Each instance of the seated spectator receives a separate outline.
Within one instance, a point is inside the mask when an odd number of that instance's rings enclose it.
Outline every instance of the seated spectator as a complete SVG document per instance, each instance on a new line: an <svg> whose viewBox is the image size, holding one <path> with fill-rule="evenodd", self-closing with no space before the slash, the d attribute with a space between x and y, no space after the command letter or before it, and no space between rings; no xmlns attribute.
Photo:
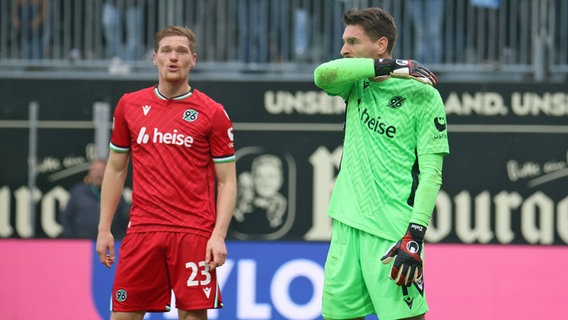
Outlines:
<svg viewBox="0 0 568 320"><path fill-rule="evenodd" d="M70 195L69 200L62 214L62 223L64 230L62 234L62 238L82 238L97 239L100 207L100 195L102 182L106 165L106 160L98 159L92 162L87 176L83 182L74 186L70 190ZM125 234L128 223L128 219L129 207L123 199L121 199L114 218L113 227L113 234L117 240L122 238Z"/></svg>

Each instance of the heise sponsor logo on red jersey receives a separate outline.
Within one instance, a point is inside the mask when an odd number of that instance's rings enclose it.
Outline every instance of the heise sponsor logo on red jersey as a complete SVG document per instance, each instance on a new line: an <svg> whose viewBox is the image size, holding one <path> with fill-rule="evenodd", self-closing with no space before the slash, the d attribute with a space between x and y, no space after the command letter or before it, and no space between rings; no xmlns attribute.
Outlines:
<svg viewBox="0 0 568 320"><path fill-rule="evenodd" d="M186 135L179 133L177 129L174 129L173 132L160 132L158 128L154 128L152 132L148 131L146 127L142 127L138 135L137 140L137 144L145 144L149 142L163 144L184 146L189 148L193 145L194 140L192 136Z"/></svg>

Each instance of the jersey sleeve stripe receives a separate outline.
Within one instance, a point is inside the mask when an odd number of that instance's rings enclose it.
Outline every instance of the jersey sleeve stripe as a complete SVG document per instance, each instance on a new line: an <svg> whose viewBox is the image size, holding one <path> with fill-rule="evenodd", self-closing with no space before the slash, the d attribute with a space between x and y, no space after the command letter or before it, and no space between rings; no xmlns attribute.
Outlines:
<svg viewBox="0 0 568 320"><path fill-rule="evenodd" d="M213 160L214 163L226 163L235 161L235 155L230 155L232 156L220 157L214 157Z"/></svg>
<svg viewBox="0 0 568 320"><path fill-rule="evenodd" d="M113 151L121 153L129 152L130 150L130 148L128 147L120 147L115 145L111 143L109 144L109 148Z"/></svg>

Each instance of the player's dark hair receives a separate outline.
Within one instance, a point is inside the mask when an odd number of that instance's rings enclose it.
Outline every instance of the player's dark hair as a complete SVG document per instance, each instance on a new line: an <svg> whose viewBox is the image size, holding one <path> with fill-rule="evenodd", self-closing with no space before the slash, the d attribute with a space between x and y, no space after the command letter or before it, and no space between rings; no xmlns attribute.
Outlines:
<svg viewBox="0 0 568 320"><path fill-rule="evenodd" d="M393 17L383 9L376 7L370 7L372 8L358 9L351 9L343 15L343 21L344 25L358 25L362 27L367 35L372 41L376 41L382 37L386 37L388 39L387 52L392 53L398 34L396 25Z"/></svg>
<svg viewBox="0 0 568 320"><path fill-rule="evenodd" d="M189 46L192 53L196 53L195 49L196 45L196 37L193 31L186 27L182 26L169 26L157 32L155 36L154 51L158 53L160 42L163 38L171 36L183 36L189 39Z"/></svg>

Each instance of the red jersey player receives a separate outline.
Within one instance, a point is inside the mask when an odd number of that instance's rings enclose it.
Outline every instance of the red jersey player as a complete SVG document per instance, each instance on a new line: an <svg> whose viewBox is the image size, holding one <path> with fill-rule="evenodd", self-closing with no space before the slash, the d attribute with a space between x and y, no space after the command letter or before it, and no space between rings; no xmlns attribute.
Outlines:
<svg viewBox="0 0 568 320"><path fill-rule="evenodd" d="M185 27L172 26L161 30L156 35L153 59L159 74L159 82L156 86L123 95L116 106L109 158L102 185L101 209L96 248L100 261L109 268L115 260L114 241L110 228L114 213L122 192L130 159L132 159L133 184L132 205L128 230L120 248L120 254L113 286L111 320L143 320L145 312L164 312L169 310L172 289L175 295L180 319L207 319L207 309L223 307L214 269L224 264L227 254L225 238L236 200L236 172L232 123L222 105L189 85L189 74L196 61L195 34Z"/></svg>

